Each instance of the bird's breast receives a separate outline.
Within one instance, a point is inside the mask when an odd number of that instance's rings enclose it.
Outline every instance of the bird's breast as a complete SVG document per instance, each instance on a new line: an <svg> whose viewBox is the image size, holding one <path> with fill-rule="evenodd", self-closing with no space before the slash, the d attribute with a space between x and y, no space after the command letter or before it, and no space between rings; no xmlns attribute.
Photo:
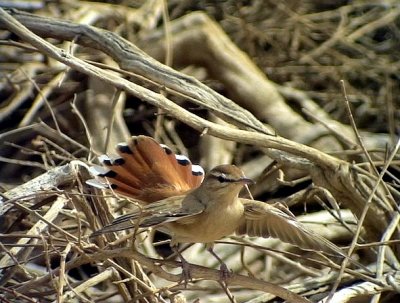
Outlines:
<svg viewBox="0 0 400 303"><path fill-rule="evenodd" d="M218 204L211 206L209 205L205 211L200 214L171 223L170 222L168 228L172 231L173 241L181 243L191 243L195 242L202 243L207 243L212 242L234 233L243 218L244 212L243 204L239 201L228 205L222 205Z"/></svg>

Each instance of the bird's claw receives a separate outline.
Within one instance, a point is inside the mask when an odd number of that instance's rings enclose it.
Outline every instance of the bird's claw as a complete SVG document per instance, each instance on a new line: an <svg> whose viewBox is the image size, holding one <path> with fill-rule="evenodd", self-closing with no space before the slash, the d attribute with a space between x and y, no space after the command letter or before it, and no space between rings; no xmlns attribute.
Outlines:
<svg viewBox="0 0 400 303"><path fill-rule="evenodd" d="M225 282L230 278L232 277L233 273L233 271L227 267L228 266L224 263L221 263L220 268L220 280L224 282Z"/></svg>
<svg viewBox="0 0 400 303"><path fill-rule="evenodd" d="M182 258L181 261L182 271L181 278L179 282L179 283L183 283L185 287L186 287L188 283L192 280L190 269L190 265L186 260Z"/></svg>

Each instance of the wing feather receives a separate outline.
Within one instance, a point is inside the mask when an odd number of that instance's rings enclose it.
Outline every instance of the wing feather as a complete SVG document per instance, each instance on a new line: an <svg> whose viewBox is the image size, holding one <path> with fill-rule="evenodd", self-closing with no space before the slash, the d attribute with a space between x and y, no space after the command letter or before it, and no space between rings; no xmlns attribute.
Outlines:
<svg viewBox="0 0 400 303"><path fill-rule="evenodd" d="M340 248L323 237L304 227L289 210L258 201L245 199L241 199L242 203L244 204L245 210L244 216L241 223L237 229L236 234L241 235L246 234L250 236L255 236L267 238L268 237L278 238L284 242L297 246L304 249L311 249L343 255Z"/></svg>
<svg viewBox="0 0 400 303"><path fill-rule="evenodd" d="M143 206L139 206L133 211L128 214L118 217L109 225L106 226L101 229L94 232L91 237L106 233L114 232L138 227L155 227L169 222L173 222L180 219L194 216L203 212L205 206L199 203L191 204L189 208L183 204L184 196L173 196L160 201L154 202Z"/></svg>

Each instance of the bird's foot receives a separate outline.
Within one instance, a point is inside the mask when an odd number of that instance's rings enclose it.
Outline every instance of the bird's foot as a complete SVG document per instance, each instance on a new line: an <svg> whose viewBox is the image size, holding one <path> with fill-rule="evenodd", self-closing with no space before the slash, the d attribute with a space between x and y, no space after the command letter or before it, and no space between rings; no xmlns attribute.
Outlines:
<svg viewBox="0 0 400 303"><path fill-rule="evenodd" d="M220 268L220 280L224 282L225 282L230 278L232 277L233 273L233 271L227 267L228 266L224 263L221 263Z"/></svg>
<svg viewBox="0 0 400 303"><path fill-rule="evenodd" d="M220 265L220 281L225 282L233 275L233 271L229 269L222 259L213 251L213 247L211 245L207 247L207 250L219 261Z"/></svg>
<svg viewBox="0 0 400 303"><path fill-rule="evenodd" d="M192 280L190 269L190 264L183 258L181 258L181 263L182 271L181 278L179 282L179 283L183 283L186 289L188 283Z"/></svg>
<svg viewBox="0 0 400 303"><path fill-rule="evenodd" d="M183 283L186 289L188 283L192 280L190 268L190 265L183 256L179 249L176 245L171 245L172 250L177 254L181 262L182 272L181 277L179 281L179 284Z"/></svg>

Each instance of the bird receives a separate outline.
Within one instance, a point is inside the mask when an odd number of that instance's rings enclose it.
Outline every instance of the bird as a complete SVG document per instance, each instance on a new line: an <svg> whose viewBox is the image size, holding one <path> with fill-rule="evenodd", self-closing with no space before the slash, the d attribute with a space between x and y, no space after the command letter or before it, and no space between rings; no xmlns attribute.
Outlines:
<svg viewBox="0 0 400 303"><path fill-rule="evenodd" d="M221 238L234 234L268 238L273 237L307 250L323 251L346 257L339 247L301 224L291 212L281 204L270 204L260 201L238 197L244 186L254 183L251 179L247 178L240 168L231 164L218 165L205 174L201 166L192 164L186 156L174 154L168 146L159 143L151 137L141 135L132 137L127 143L117 144L115 156L103 155L98 158L103 166L91 166L91 173L96 177L87 181L89 185L100 188L113 190L116 194L139 201L139 206L127 214L115 218L113 222L94 232L90 237L95 237L102 234L140 227L153 227L171 235L171 247L176 248L179 243L205 243L208 251L220 261L222 270L226 272L227 268L223 261L213 252L213 243ZM185 261L176 249L184 266Z"/></svg>

